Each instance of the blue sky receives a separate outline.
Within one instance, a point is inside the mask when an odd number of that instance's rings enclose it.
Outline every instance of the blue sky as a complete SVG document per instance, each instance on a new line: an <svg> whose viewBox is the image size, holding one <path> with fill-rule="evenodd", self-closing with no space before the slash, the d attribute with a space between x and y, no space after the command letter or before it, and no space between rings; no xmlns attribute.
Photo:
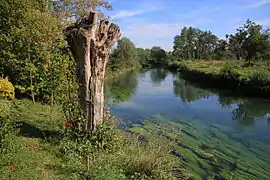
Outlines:
<svg viewBox="0 0 270 180"><path fill-rule="evenodd" d="M224 38L226 33L234 33L236 28L244 24L248 18L256 22L261 24L266 28L270 28L270 0L111 0L113 11L105 13L113 17L116 24L120 25L122 35L127 37L133 41L137 47L150 48L155 45L163 48L167 50L172 50L174 36L180 33L181 28L184 26L191 26L206 30L210 30L220 38Z"/></svg>

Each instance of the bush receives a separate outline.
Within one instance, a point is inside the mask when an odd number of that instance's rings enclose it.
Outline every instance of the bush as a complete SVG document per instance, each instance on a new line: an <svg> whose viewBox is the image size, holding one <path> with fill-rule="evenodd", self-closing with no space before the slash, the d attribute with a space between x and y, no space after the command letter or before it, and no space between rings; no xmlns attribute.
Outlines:
<svg viewBox="0 0 270 180"><path fill-rule="evenodd" d="M233 70L241 68L240 64L237 62L229 61L225 63L220 70L220 74L224 75L225 76L231 76L233 74Z"/></svg>
<svg viewBox="0 0 270 180"><path fill-rule="evenodd" d="M11 118L12 112L12 104L10 101L4 100L0 100L0 140L0 157L5 154L12 150L12 138L15 133L15 131L13 123Z"/></svg>
<svg viewBox="0 0 270 180"><path fill-rule="evenodd" d="M14 99L14 87L11 82L8 81L8 78L1 78L0 76L0 98L9 99Z"/></svg>
<svg viewBox="0 0 270 180"><path fill-rule="evenodd" d="M114 121L110 119L105 121L105 123L97 127L97 129L91 134L81 137L74 138L68 134L62 142L61 140L60 150L65 160L67 160L68 164L74 164L79 163L84 164L79 169L75 170L77 175L85 179L109 179L142 179L146 180L155 179L174 179L173 172L174 162L170 154L171 149L167 141L151 135L147 136L145 134L145 142L141 142L136 135L133 135L116 128ZM71 126L66 128L71 131Z"/></svg>
<svg viewBox="0 0 270 180"><path fill-rule="evenodd" d="M93 154L98 152L111 153L118 150L122 145L123 144L123 140L119 129L117 129L113 123L114 121L110 119L107 119L104 123L98 126L97 127L95 131L89 134L85 134L79 135L74 136L74 133L72 129L72 126L68 127L67 126L67 131L66 135L61 143L60 148L60 150L67 160L73 160L78 158L79 159L84 160L88 158L92 157Z"/></svg>

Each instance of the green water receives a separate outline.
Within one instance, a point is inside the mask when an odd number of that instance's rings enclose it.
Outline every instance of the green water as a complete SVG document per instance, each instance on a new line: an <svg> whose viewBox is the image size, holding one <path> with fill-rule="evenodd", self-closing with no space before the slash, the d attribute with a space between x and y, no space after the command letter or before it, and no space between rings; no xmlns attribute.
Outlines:
<svg viewBox="0 0 270 180"><path fill-rule="evenodd" d="M131 130L139 133L149 129L159 128L163 136L171 140L174 144L174 148L173 155L179 159L179 166L184 168L192 175L192 179L225 179L270 180L270 103L268 100L233 96L231 92L225 92L213 89L203 89L183 79L179 73L172 73L166 70L160 69L156 69L145 72L130 72L116 79L107 82L105 88L105 98L111 109L113 114L121 119L128 124Z"/></svg>

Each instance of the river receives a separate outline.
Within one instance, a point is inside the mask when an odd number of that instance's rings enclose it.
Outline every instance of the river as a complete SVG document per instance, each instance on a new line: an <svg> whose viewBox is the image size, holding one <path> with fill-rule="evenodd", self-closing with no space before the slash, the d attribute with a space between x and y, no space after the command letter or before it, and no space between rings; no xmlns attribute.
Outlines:
<svg viewBox="0 0 270 180"><path fill-rule="evenodd" d="M144 122L150 122L153 124L164 124L159 127L174 127L171 134L179 134L177 141L178 146L175 150L174 154L179 158L179 165L192 174L194 179L230 179L265 180L270 179L270 102L265 99L250 98L235 96L230 92L226 92L215 89L204 89L182 78L180 73L172 73L167 70L161 69L154 69L143 72L130 72L121 76L116 79L108 81L105 86L105 99L113 114L125 122L134 131L144 128Z"/></svg>

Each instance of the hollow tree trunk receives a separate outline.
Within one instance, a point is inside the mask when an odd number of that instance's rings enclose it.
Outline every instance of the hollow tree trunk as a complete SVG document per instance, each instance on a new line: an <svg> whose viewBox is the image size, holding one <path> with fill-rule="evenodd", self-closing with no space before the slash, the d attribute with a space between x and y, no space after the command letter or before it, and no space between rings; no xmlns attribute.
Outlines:
<svg viewBox="0 0 270 180"><path fill-rule="evenodd" d="M98 12L91 12L87 18L83 18L79 21L65 29L65 35L70 49L77 64L77 75L79 83L79 97L81 106L84 110L86 122L85 126L85 130L88 132L94 130L96 126L101 123L103 118L104 98L103 93L104 79L105 71L109 56L109 52L113 45L120 37L120 30L118 26L112 23L111 25L108 21L101 20L98 24L97 20L98 18Z"/></svg>

